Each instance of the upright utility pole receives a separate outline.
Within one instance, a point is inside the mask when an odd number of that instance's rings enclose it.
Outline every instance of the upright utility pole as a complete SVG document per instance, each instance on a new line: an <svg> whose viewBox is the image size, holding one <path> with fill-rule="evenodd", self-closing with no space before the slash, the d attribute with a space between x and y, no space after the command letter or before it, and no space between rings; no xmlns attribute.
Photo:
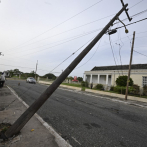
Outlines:
<svg viewBox="0 0 147 147"><path fill-rule="evenodd" d="M134 30L133 37L132 47L131 50L130 61L128 75L127 83L126 87L126 91L125 100L127 100L128 90L129 83L130 77L131 68L132 60L133 52L134 44L135 36L135 32Z"/></svg>
<svg viewBox="0 0 147 147"><path fill-rule="evenodd" d="M24 113L19 117L16 121L5 133L5 137L9 138L10 137L18 133L25 125L30 119L37 111L45 102L59 86L73 70L79 63L87 54L99 40L106 32L108 29L118 17L126 8L129 5L127 4L123 6L123 7L110 21L103 29L89 44L74 60L63 72L41 95Z"/></svg>
<svg viewBox="0 0 147 147"><path fill-rule="evenodd" d="M5 55L1 53L3 52L0 52L0 56L4 56Z"/></svg>
<svg viewBox="0 0 147 147"><path fill-rule="evenodd" d="M38 59L36 65L35 77L35 78L37 82L37 77L36 76L38 63Z"/></svg>

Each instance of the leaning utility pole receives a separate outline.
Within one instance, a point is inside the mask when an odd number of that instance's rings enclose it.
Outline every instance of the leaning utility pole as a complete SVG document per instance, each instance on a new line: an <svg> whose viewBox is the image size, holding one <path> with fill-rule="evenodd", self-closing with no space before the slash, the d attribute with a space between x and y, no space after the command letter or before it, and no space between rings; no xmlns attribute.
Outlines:
<svg viewBox="0 0 147 147"><path fill-rule="evenodd" d="M36 65L35 77L35 78L37 82L37 77L36 76L38 63L38 59Z"/></svg>
<svg viewBox="0 0 147 147"><path fill-rule="evenodd" d="M63 72L41 95L27 110L23 113L9 129L5 132L4 136L7 138L11 137L19 132L21 132L20 131L30 119L37 111L45 102L59 86L66 78L79 63L87 54L99 40L106 32L111 25L113 25L113 23L118 17L126 8L129 5L127 4L123 6L123 7L110 21L103 29L93 40L74 60Z"/></svg>
<svg viewBox="0 0 147 147"><path fill-rule="evenodd" d="M125 100L127 100L128 90L129 82L130 78L131 66L133 53L134 44L135 36L135 32L134 30L133 37L132 48L131 49L130 62L129 67L128 76L126 88L126 91Z"/></svg>

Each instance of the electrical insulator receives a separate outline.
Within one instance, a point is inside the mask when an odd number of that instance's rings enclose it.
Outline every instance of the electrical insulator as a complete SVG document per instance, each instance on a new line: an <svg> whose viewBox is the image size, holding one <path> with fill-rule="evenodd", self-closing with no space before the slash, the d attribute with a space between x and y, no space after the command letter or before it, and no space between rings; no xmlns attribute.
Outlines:
<svg viewBox="0 0 147 147"><path fill-rule="evenodd" d="M116 33L118 31L115 29L112 30L107 33L110 35Z"/></svg>

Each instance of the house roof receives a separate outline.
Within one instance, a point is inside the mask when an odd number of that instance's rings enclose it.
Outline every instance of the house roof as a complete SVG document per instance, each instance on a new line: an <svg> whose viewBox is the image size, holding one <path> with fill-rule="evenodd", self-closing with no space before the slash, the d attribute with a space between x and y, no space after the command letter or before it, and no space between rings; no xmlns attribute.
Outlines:
<svg viewBox="0 0 147 147"><path fill-rule="evenodd" d="M100 67L95 66L91 71L104 70L128 70L129 69L129 65L118 65L116 66L98 66ZM131 69L147 69L147 64L132 64L131 67Z"/></svg>

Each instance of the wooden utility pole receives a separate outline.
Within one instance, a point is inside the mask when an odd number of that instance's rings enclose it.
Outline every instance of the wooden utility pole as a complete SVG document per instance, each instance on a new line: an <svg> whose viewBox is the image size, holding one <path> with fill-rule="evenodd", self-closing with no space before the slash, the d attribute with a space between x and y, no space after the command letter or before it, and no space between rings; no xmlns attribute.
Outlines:
<svg viewBox="0 0 147 147"><path fill-rule="evenodd" d="M36 82L37 81L37 77L36 76L38 63L38 59L36 65L35 77Z"/></svg>
<svg viewBox="0 0 147 147"><path fill-rule="evenodd" d="M126 87L126 91L125 100L127 100L128 90L129 83L130 77L131 68L132 60L133 52L134 44L135 36L135 32L134 30L133 37L132 46L131 50L130 61L128 75L127 83Z"/></svg>
<svg viewBox="0 0 147 147"><path fill-rule="evenodd" d="M79 63L88 53L94 46L99 40L106 32L109 28L119 16L126 8L129 5L127 4L123 6L123 7L110 21L101 31L89 44L73 61L63 72L40 96L18 119L15 122L5 133L4 136L7 138L11 137L19 132L21 132L20 131L30 119L37 111L45 102L59 86L73 70Z"/></svg>

